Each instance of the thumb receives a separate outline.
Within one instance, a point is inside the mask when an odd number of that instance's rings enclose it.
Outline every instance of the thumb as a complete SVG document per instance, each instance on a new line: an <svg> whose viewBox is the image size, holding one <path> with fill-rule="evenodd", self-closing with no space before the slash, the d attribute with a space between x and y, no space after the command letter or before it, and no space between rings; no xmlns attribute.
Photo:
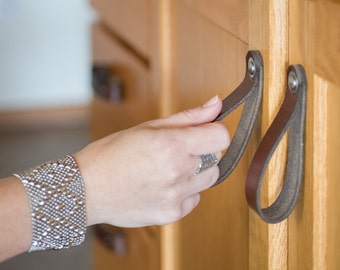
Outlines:
<svg viewBox="0 0 340 270"><path fill-rule="evenodd" d="M202 106L184 111L176 114L174 114L162 119L162 124L168 125L185 126L189 126L198 125L211 122L216 119L217 115L220 113L222 106L222 101L218 96L214 96L213 98L208 101Z"/></svg>

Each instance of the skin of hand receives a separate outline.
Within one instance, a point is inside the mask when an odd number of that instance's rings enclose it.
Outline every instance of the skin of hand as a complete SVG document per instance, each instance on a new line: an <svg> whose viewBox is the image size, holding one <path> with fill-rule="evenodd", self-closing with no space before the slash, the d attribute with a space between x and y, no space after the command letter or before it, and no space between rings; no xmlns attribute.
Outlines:
<svg viewBox="0 0 340 270"><path fill-rule="evenodd" d="M194 174L199 164L199 155L213 153L220 159L222 151L227 148L230 142L228 130L222 122L212 122L220 112L222 105L221 100L216 96L200 107L188 110L168 117L147 122L123 131L115 133L92 143L73 155L79 166L85 185L87 216L87 225L103 223L124 227L136 227L152 225L162 225L177 221L192 211L198 205L200 198L199 193L213 185L219 176L218 165L213 167L197 175Z"/></svg>
<svg viewBox="0 0 340 270"><path fill-rule="evenodd" d="M5 260L28 250L30 246L32 233L31 219L29 201L24 187L19 179L13 176L0 180L0 256L0 263Z"/></svg>

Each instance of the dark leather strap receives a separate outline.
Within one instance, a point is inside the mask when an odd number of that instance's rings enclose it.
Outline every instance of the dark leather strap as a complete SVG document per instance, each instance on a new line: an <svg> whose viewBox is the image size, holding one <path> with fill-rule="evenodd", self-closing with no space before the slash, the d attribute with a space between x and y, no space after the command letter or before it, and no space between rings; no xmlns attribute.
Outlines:
<svg viewBox="0 0 340 270"><path fill-rule="evenodd" d="M306 76L303 67L298 65L288 67L287 78L287 87L285 97L282 105L279 111L260 144L255 154L249 169L247 177L245 190L248 203L260 216L265 221L269 223L277 223L287 218L294 208L296 204L300 191L301 184L303 176L304 162L304 144L306 104ZM288 155L286 168L285 179L281 192L273 204L266 208L262 208L260 200L261 194L261 187L264 175L269 162L274 152L283 136L288 131Z"/></svg>
<svg viewBox="0 0 340 270"><path fill-rule="evenodd" d="M223 106L221 112L215 121L218 121L223 119L243 103L245 103L241 118L239 124L228 149L218 164L220 171L220 175L214 186L224 181L231 173L237 165L247 145L254 126L262 98L263 80L263 61L260 52L256 51L248 51L246 58L247 65L245 77L242 83L227 97L223 101Z"/></svg>

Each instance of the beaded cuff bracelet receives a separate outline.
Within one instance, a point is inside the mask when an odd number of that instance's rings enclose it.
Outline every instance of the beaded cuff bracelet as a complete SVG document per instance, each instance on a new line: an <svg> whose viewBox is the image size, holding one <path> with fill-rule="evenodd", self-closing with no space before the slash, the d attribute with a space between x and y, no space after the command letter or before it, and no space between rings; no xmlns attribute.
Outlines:
<svg viewBox="0 0 340 270"><path fill-rule="evenodd" d="M40 250L59 249L80 245L85 240L86 222L85 194L83 181L76 161L70 156L66 156L56 160L48 162L23 172L14 175L21 180L27 192L30 204L32 227L32 242L29 252Z"/></svg>

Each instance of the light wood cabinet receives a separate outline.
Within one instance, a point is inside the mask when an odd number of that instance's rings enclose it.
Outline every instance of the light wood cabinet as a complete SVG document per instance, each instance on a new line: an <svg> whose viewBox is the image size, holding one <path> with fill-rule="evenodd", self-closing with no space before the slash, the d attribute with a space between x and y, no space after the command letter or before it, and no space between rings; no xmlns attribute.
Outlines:
<svg viewBox="0 0 340 270"><path fill-rule="evenodd" d="M94 268L99 270L110 269L123 269L158 270L160 269L159 262L160 255L159 250L159 237L158 230L151 227L146 228L130 229L122 228L115 228L116 233L120 231L121 243L115 243L122 246L117 249L114 246L112 235L108 238L104 238L104 242L107 241L111 244L108 246L97 238L94 243L95 257Z"/></svg>
<svg viewBox="0 0 340 270"><path fill-rule="evenodd" d="M152 89L151 82L151 75L149 67L132 53L118 41L113 37L99 24L95 24L93 28L93 61L95 65L107 66L110 71L111 75L116 77L120 80L121 94L120 100L111 102L96 95L94 97L92 107L92 137L95 139L119 130L125 129L140 123L157 117L158 113L157 97Z"/></svg>
<svg viewBox="0 0 340 270"><path fill-rule="evenodd" d="M171 83L171 92L165 87L166 100L164 113L175 112L201 104L217 92L223 98L240 83L244 75L246 51L251 49L260 50L264 59L264 95L259 120L245 154L237 168L225 182L203 193L200 205L188 216L179 222L161 229L166 243L162 242L162 270L250 269L337 269L339 264L339 217L340 205L336 199L336 193L339 188L338 180L340 172L336 156L340 149L338 139L340 132L339 119L340 83L338 74L340 70L340 5L338 1L290 0L236 1L178 0L169 2L168 15L171 19L170 26L162 30L171 42L171 56L166 58L171 74L164 75ZM295 210L287 220L275 225L266 224L247 206L244 192L245 180L251 159L260 141L279 109L285 93L286 71L289 64L303 64L308 76L305 165L304 180L300 198ZM265 178L261 199L267 205L275 199L281 187L286 164L286 152L287 142L283 141L271 160ZM239 116L237 112L225 120L232 133L237 125Z"/></svg>
<svg viewBox="0 0 340 270"><path fill-rule="evenodd" d="M148 16L150 1L109 1L96 0L92 2L99 15L99 19L93 26L92 36L93 64L97 66L103 67L109 71L108 85L111 77L120 82L118 86L121 95L119 99L111 100L94 93L91 109L91 136L93 140L98 139L114 132L131 127L145 121L156 118L158 114L158 98L153 86L150 51L151 39L149 35L149 27L151 18ZM155 227L138 228L136 229L118 228L107 226L109 235L101 238L95 237L93 248L94 270L119 269L160 270L160 241L159 228Z"/></svg>
<svg viewBox="0 0 340 270"><path fill-rule="evenodd" d="M91 0L92 4L100 16L100 20L113 30L116 36L124 40L128 44L145 57L150 57L152 48L152 1L148 0L124 0L126 1L118 0Z"/></svg>
<svg viewBox="0 0 340 270"><path fill-rule="evenodd" d="M150 66L140 68L141 82L147 79L143 92L143 104L153 104L152 111L141 118L131 113L134 106L125 106L122 112L130 116L131 123L153 116L162 116L200 105L216 94L223 98L236 88L243 79L246 65L245 56L248 50L260 50L264 61L264 89L262 105L256 126L246 151L236 169L225 182L202 193L201 203L192 213L179 222L158 228L152 245L146 244L141 256L127 257L125 264L119 264L120 269L158 269L164 270L249 269L337 269L339 264L340 239L340 205L337 200L340 173L337 158L340 148L339 140L340 132L340 81L338 75L340 71L340 2L328 0L261 0L257 1L239 0L150 0L146 6L152 22L148 29L149 37L147 42L125 38L148 56ZM278 224L266 224L248 207L244 193L246 176L252 157L262 138L280 108L285 92L287 66L300 63L305 67L308 79L304 182L297 206L289 218ZM264 204L269 204L276 198L281 187L286 164L287 141L283 140L270 162L265 177L261 198ZM101 261L97 269L115 269L115 260L98 247L96 253ZM232 135L236 129L242 108L239 108L224 120ZM121 113L119 119L109 116L112 120L105 132L124 127ZM100 49L102 61L114 54ZM117 25L117 34L128 26L121 18L122 26ZM147 266L151 255L157 262L153 268ZM104 115L113 115L117 112L111 106ZM137 261L147 258L137 266L128 260ZM129 0L137 5L146 3ZM97 1L104 7L104 1ZM130 63L125 57L123 62ZM100 104L101 110L106 107Z"/></svg>

